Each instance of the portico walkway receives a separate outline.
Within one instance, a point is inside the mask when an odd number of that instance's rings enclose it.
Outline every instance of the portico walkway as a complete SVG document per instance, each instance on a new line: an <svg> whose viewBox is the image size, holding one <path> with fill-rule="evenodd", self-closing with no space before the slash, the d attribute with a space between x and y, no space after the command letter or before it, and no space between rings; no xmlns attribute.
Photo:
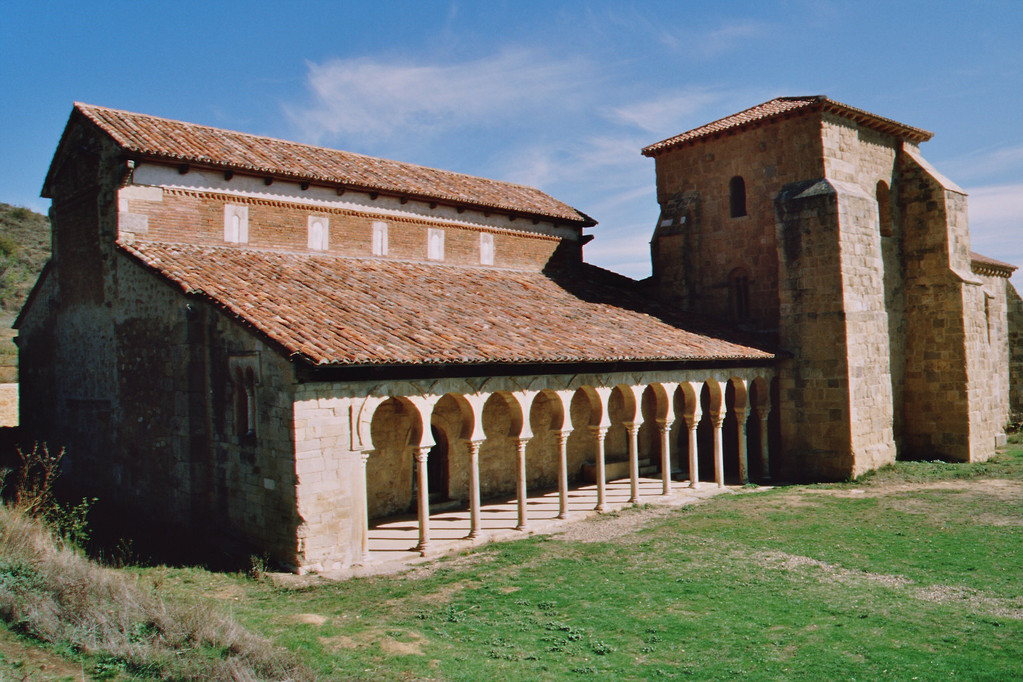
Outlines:
<svg viewBox="0 0 1023 682"><path fill-rule="evenodd" d="M419 528L416 514L386 517L371 524L369 530L370 561L344 572L350 575L373 575L397 572L414 564L490 542L517 539L536 533L553 533L566 524L596 515L597 485L592 484L568 490L568 519L559 519L559 493L557 489L536 494L527 498L529 527L526 531L514 530L518 520L517 500L514 496L484 502L481 507L481 533L477 539L467 539L470 529L470 513L467 508L430 513L432 543L424 558L416 548ZM639 478L641 503L671 506L682 506L731 490L706 484L698 490L690 488L687 481L673 481L669 495L662 495L662 478ZM630 506L630 479L627 477L606 483L606 501L610 512Z"/></svg>

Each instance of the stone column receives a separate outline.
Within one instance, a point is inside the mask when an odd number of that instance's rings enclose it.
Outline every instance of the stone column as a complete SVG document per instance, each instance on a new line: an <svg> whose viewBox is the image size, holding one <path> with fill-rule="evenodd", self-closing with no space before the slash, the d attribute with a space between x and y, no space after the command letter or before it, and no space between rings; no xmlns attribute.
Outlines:
<svg viewBox="0 0 1023 682"><path fill-rule="evenodd" d="M722 441L722 427L724 419L723 413L713 414L712 412L711 419L714 431L714 457L715 477L718 488L724 488L723 442Z"/></svg>
<svg viewBox="0 0 1023 682"><path fill-rule="evenodd" d="M430 536L428 479L427 463L430 447L414 447L417 467L417 487L419 535L419 541L414 549L424 556L431 547Z"/></svg>
<svg viewBox="0 0 1023 682"><path fill-rule="evenodd" d="M748 456L747 452L746 433L746 422L748 414L748 409L744 407L742 408L733 408L734 410L737 422L738 452L738 463L740 484L745 484L749 482Z"/></svg>
<svg viewBox="0 0 1023 682"><path fill-rule="evenodd" d="M526 452L526 445L529 439L525 438L517 438L516 443L518 458L518 476L517 481L518 513L518 523L514 530L528 530L527 505Z"/></svg>
<svg viewBox="0 0 1023 682"><path fill-rule="evenodd" d="M760 424L760 453L762 478L766 480L770 480L769 457L769 433L768 429L769 413L766 407L757 410L757 414Z"/></svg>
<svg viewBox="0 0 1023 682"><path fill-rule="evenodd" d="M661 458L662 480L662 495L669 495L671 491L670 449L670 430L673 422L669 420L658 420L661 438Z"/></svg>
<svg viewBox="0 0 1023 682"><path fill-rule="evenodd" d="M558 445L559 459L559 510L558 519L564 519L568 518L568 478L567 455L567 439L569 434L569 430L560 430L554 432Z"/></svg>
<svg viewBox="0 0 1023 682"><path fill-rule="evenodd" d="M599 512L607 511L606 498L606 485L605 464L604 439L608 428L596 426L591 428L596 438L596 473L597 493L598 501L595 510Z"/></svg>
<svg viewBox="0 0 1023 682"><path fill-rule="evenodd" d="M471 539L479 538L481 531L480 508L481 510L479 464L479 448L482 441L466 440L466 445L469 456L470 464L470 531L467 537Z"/></svg>
<svg viewBox="0 0 1023 682"><path fill-rule="evenodd" d="M630 494L629 503L634 504L638 504L640 500L638 481L639 474L638 453L638 434L639 426L634 422L625 422L624 425L628 434L629 463L630 473Z"/></svg>
<svg viewBox="0 0 1023 682"><path fill-rule="evenodd" d="M368 492L367 463L373 451L365 451L360 454L359 474L362 493L361 528L361 551L360 564L366 564L370 561L369 538L369 515Z"/></svg>
<svg viewBox="0 0 1023 682"><path fill-rule="evenodd" d="M700 489L699 470L699 460L697 431L699 420L698 418L693 418L691 423L687 423L689 434L689 458L690 488L695 489Z"/></svg>

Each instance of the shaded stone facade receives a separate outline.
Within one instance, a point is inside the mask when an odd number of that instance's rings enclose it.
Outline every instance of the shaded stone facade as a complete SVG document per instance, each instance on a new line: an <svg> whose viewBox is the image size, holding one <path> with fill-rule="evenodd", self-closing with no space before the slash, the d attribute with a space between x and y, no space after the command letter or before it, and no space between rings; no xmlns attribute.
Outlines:
<svg viewBox="0 0 1023 682"><path fill-rule="evenodd" d="M641 284L585 264L581 254L592 219L532 188L82 105L76 106L47 177L44 195L52 198L54 254L17 322L21 357L21 424L32 434L68 448L69 481L109 505L270 555L297 570L332 570L373 560L367 529L375 518L416 511L422 553L431 549L430 510L461 505L472 512L472 537L480 537L480 499L505 495L519 501L515 528L530 528L526 490L558 489L563 513L571 486L595 479L602 509L606 479L628 476L636 501L640 476L699 487L785 476L826 479L854 476L905 455L979 461L991 455L1010 411L1011 320L1021 307L1006 279L1013 267L969 254L964 194L921 159L916 145L930 134L833 103L806 98L767 104L767 112L652 146L661 211L651 244L654 277Z"/></svg>

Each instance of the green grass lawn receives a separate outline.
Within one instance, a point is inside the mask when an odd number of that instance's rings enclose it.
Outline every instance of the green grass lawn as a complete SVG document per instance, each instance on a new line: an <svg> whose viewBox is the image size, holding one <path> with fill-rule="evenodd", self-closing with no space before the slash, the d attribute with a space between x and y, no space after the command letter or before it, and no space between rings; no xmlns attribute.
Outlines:
<svg viewBox="0 0 1023 682"><path fill-rule="evenodd" d="M780 488L719 497L698 506L680 509L610 542L580 542L542 536L488 546L400 575L288 589L240 576L167 568L140 569L143 579L158 583L160 592L218 600L241 623L292 650L324 677L379 679L718 679L722 678L844 680L1020 679L1023 667L1023 447L1012 446L1008 453L984 465L901 463L854 483ZM609 529L646 512L640 508L598 521Z"/></svg>

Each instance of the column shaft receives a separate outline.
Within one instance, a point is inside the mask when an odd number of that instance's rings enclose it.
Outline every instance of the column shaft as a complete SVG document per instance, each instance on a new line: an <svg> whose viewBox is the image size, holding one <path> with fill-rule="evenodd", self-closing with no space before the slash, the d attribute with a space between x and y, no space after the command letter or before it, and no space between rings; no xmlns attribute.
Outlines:
<svg viewBox="0 0 1023 682"><path fill-rule="evenodd" d="M557 440L559 456L559 510L558 519L566 519L568 516L568 479L567 456L567 443L568 431L564 430L554 432Z"/></svg>
<svg viewBox="0 0 1023 682"><path fill-rule="evenodd" d="M661 447L662 490L662 495L669 495L671 491L670 448L670 436L671 422L660 423Z"/></svg>
<svg viewBox="0 0 1023 682"><path fill-rule="evenodd" d="M606 499L606 484L605 465L604 438L607 431L607 427L593 427L596 440L596 465L597 503L595 510L599 512L603 512L607 510Z"/></svg>
<svg viewBox="0 0 1023 682"><path fill-rule="evenodd" d="M638 425L633 422L625 423L628 435L629 462L630 474L630 495L629 502L633 504L638 504L640 500L638 479L639 475L638 452Z"/></svg>
<svg viewBox="0 0 1023 682"><path fill-rule="evenodd" d="M431 546L430 535L428 478L427 462L430 447L416 447L415 456L417 467L417 485L419 536L419 542L414 549L424 556Z"/></svg>
<svg viewBox="0 0 1023 682"><path fill-rule="evenodd" d="M746 437L746 421L748 413L746 408L735 410L737 422L738 452L738 461L740 484L744 485L749 482L749 474L748 459Z"/></svg>
<svg viewBox="0 0 1023 682"><path fill-rule="evenodd" d="M712 415L712 422L714 430L714 456L715 478L718 488L724 487L724 474L722 433L723 415Z"/></svg>
<svg viewBox="0 0 1023 682"><path fill-rule="evenodd" d="M698 419L693 419L693 424L688 424L689 436L689 461L690 487L696 489L700 489L699 468L699 460L697 430Z"/></svg>
<svg viewBox="0 0 1023 682"><path fill-rule="evenodd" d="M518 465L517 493L518 501L518 523L515 530L528 530L527 505L526 452L526 445L529 439L519 438L517 441Z"/></svg>
<svg viewBox="0 0 1023 682"><path fill-rule="evenodd" d="M479 453L480 441L467 440L466 443L469 455L470 463L470 526L469 539L475 539L479 537L481 532L481 512L479 462Z"/></svg>

